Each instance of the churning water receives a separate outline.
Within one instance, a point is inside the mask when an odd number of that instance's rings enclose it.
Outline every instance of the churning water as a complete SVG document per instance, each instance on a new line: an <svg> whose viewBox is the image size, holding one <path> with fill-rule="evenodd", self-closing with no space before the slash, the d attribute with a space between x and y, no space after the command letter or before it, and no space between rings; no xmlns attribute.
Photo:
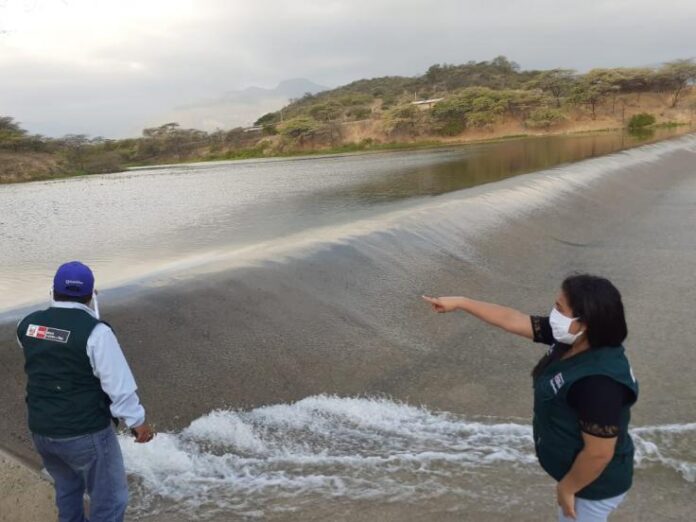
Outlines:
<svg viewBox="0 0 696 522"><path fill-rule="evenodd" d="M506 422L490 418L474 420L444 412L435 412L382 398L343 398L321 395L303 399L295 403L264 406L247 411L217 410L199 418L178 433L161 433L151 445L137 445L124 436L121 441L128 470L134 475L141 494L135 507L136 514L164 511L175 502L178 512L203 519L226 513L250 518L296 512L298 508L310 511L332 500L367 500L396 503L434 502L440 497L459 497L463 511L472 501L492 512L510 510L530 500L520 484L539 479L530 426L520 419ZM694 483L696 471L696 423L679 425L647 426L632 430L639 470L659 465L678 472L686 482ZM485 483L495 484L496 488L484 488Z"/></svg>

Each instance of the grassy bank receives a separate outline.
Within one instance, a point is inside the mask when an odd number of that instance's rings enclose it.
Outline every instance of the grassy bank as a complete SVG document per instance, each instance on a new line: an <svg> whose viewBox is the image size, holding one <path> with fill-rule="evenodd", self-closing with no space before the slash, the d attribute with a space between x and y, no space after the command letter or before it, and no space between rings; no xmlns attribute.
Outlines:
<svg viewBox="0 0 696 522"><path fill-rule="evenodd" d="M168 162L171 165L203 162L245 160L253 159L276 158L280 159L284 158L341 155L374 152L381 152L424 149L449 146L453 143L440 140L424 140L422 141L378 143L370 142L348 143L331 147L305 150L301 149L280 151L266 151L262 149L250 149L239 151L233 151L223 154L210 154L197 158ZM144 164L135 164L127 165L127 168L145 168L159 165L148 163Z"/></svg>
<svg viewBox="0 0 696 522"><path fill-rule="evenodd" d="M115 172L134 166L150 166L193 162L372 152L430 147L505 139L629 128L638 129L693 125L696 114L696 61L677 60L652 68L594 69L582 75L568 69L524 70L503 56L492 60L455 65L433 65L423 75L412 77L385 77L361 80L333 89L293 100L281 110L260 116L253 127L208 132L183 128L175 122L144 129L141 137L115 140L77 135L52 138L29 134L12 117L0 116L0 183L53 179L75 175Z"/></svg>
<svg viewBox="0 0 696 522"><path fill-rule="evenodd" d="M350 143L332 147L308 150L294 150L279 152L267 152L257 149L253 149L240 154L233 152L229 154L213 155L187 160L166 162L167 165L179 165L191 163L201 163L219 161L229 161L253 159L307 157L374 153L396 151L423 150L475 144L492 143L511 140L533 139L546 136L559 136L588 135L624 131L620 126L587 129L582 125L576 130L567 127L561 130L551 130L540 132L517 133L513 134L490 132L488 137L464 137L445 139L428 139L403 142L378 143L369 141L356 143ZM640 140L650 141L652 130L672 129L683 135L696 130L695 128L687 124L673 123L656 125L638 132L626 132L626 136ZM140 169L158 166L157 164L133 164L126 167Z"/></svg>
<svg viewBox="0 0 696 522"><path fill-rule="evenodd" d="M531 139L547 136L574 135L587 135L611 132L619 132L623 130L620 126L589 128L579 124L576 128L569 126L560 129L522 133L512 133L489 131L487 136L463 136L446 139L429 139L380 143L368 139L357 143L348 143L326 148L271 151L258 148L235 150L220 154L206 154L199 157L193 156L182 159L164 160L160 163L134 163L122 165L116 172L132 169L141 169L166 165L180 165L195 163L259 159L332 156L338 156L350 154L363 154L396 151L423 150L481 143L493 143L501 141ZM20 172L10 176L0 174L0 184L53 180L90 175L94 173L71 169L52 158L27 156L23 159L26 165ZM685 134L696 130L688 124L672 122L665 122L634 133L625 132L628 137L649 142L652 136L652 130L671 129L676 131L676 135ZM7 156L0 152L0 166Z"/></svg>

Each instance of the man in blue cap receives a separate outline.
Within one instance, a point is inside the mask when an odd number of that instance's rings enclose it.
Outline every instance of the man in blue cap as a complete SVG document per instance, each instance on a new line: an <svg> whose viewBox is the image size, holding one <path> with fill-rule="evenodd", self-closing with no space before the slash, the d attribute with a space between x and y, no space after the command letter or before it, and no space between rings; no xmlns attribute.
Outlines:
<svg viewBox="0 0 696 522"><path fill-rule="evenodd" d="M84 264L74 261L59 266L54 278L52 303L49 308L31 313L18 324L17 336L25 357L25 371L28 377L27 388L28 423L36 447L48 472L54 480L60 522L86 522L83 499L86 490L90 498L90 522L122 522L128 501L128 489L122 455L112 421L121 418L140 444L153 439L153 432L145 421L145 412L136 393L137 388L133 376L111 327L99 319L92 271Z"/></svg>

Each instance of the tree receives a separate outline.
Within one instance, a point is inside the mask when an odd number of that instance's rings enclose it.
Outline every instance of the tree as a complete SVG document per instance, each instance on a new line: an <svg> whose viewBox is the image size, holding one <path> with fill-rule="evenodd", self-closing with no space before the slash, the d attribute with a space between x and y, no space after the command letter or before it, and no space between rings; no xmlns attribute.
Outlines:
<svg viewBox="0 0 696 522"><path fill-rule="evenodd" d="M65 156L69 163L75 167L79 172L85 172L85 166L86 150L89 143L89 139L87 135L81 134L68 134L61 138L60 139Z"/></svg>
<svg viewBox="0 0 696 522"><path fill-rule="evenodd" d="M458 91L453 95L435 105L432 110L432 116L435 123L435 130L441 134L450 135L458 134L468 127L482 127L495 121L507 113L513 116L524 119L531 110L546 102L542 92L538 90L496 90L484 87L470 87Z"/></svg>
<svg viewBox="0 0 696 522"><path fill-rule="evenodd" d="M519 64L515 62L508 59L507 57L500 55L495 58L490 62L490 66L496 69L502 73L508 74L512 74L517 73L520 69Z"/></svg>
<svg viewBox="0 0 696 522"><path fill-rule="evenodd" d="M346 113L347 117L353 120L359 120L368 119L372 115L372 111L370 107L364 106L353 106Z"/></svg>
<svg viewBox="0 0 696 522"><path fill-rule="evenodd" d="M281 121L281 115L279 110L275 112L270 112L265 114L256 120L254 123L255 126L261 126L272 125L277 123Z"/></svg>
<svg viewBox="0 0 696 522"><path fill-rule="evenodd" d="M533 110L525 123L528 127L535 128L542 128L547 129L555 124L559 123L565 119L565 116L562 111L557 108L551 108L547 107Z"/></svg>
<svg viewBox="0 0 696 522"><path fill-rule="evenodd" d="M504 101L507 105L506 109L509 114L523 121L529 117L529 113L540 107L545 107L550 104L550 101L539 88L532 90L509 90L504 92Z"/></svg>
<svg viewBox="0 0 696 522"><path fill-rule="evenodd" d="M571 93L572 88L576 81L575 72L570 69L562 69L558 68L539 73L533 80L528 83L527 88L538 88L545 92L549 92L555 98L557 107L561 107L561 99Z"/></svg>
<svg viewBox="0 0 696 522"><path fill-rule="evenodd" d="M145 138L158 139L165 139L175 134L181 125L175 122L170 122L157 127L147 128L142 131L142 133Z"/></svg>
<svg viewBox="0 0 696 522"><path fill-rule="evenodd" d="M146 156L150 156L162 153L167 154L176 154L180 159L184 154L188 154L197 146L204 145L210 141L207 132L196 129L182 129L178 123L174 122L170 122L158 127L147 128L142 131L144 140L141 150Z"/></svg>
<svg viewBox="0 0 696 522"><path fill-rule="evenodd" d="M440 133L446 135L455 135L464 131L467 126L467 119L469 114L472 110L471 104L467 98L459 96L437 102L431 112L433 118L437 123L436 130Z"/></svg>
<svg viewBox="0 0 696 522"><path fill-rule="evenodd" d="M471 61L461 65L437 64L430 67L423 77L415 87L419 88L423 83L446 90L450 90L467 87L482 86L501 89L520 86L525 75L520 72L520 66L516 63L503 56L499 56L490 61L475 62Z"/></svg>
<svg viewBox="0 0 696 522"><path fill-rule="evenodd" d="M4 133L17 135L25 135L26 131L20 127L19 123L15 121L13 117L5 116L0 116L0 135L4 134Z"/></svg>
<svg viewBox="0 0 696 522"><path fill-rule="evenodd" d="M304 145L305 141L309 139L313 139L321 129L321 125L313 119L308 117L298 117L285 121L280 128L280 132L282 136L298 141L300 145Z"/></svg>
<svg viewBox="0 0 696 522"><path fill-rule="evenodd" d="M309 110L309 114L316 120L326 122L339 119L343 114L344 110L343 105L336 101L331 100L326 102L315 105Z"/></svg>
<svg viewBox="0 0 696 522"><path fill-rule="evenodd" d="M591 108L592 119L596 119L596 109L605 97L612 93L615 95L617 91L616 87L620 79L619 73L612 69L593 69L586 74L576 83L571 96L572 101L576 103L585 104Z"/></svg>
<svg viewBox="0 0 696 522"><path fill-rule="evenodd" d="M13 117L5 116L0 116L0 147L17 152L25 143L26 131L20 127L19 123L15 121Z"/></svg>
<svg viewBox="0 0 696 522"><path fill-rule="evenodd" d="M423 112L413 105L409 103L404 105L399 105L389 110L386 114L384 120L384 127L387 133L405 133L411 136L416 136L420 130L420 124L424 118Z"/></svg>
<svg viewBox="0 0 696 522"><path fill-rule="evenodd" d="M619 76L616 82L622 92L629 93L639 93L648 91L653 87L655 72L653 69L647 68L620 68L622 69L617 69Z"/></svg>
<svg viewBox="0 0 696 522"><path fill-rule="evenodd" d="M693 59L682 59L671 62L665 64L658 70L657 75L666 83L670 85L673 91L671 106L672 108L676 107L682 95L687 87L696 83L696 64Z"/></svg>

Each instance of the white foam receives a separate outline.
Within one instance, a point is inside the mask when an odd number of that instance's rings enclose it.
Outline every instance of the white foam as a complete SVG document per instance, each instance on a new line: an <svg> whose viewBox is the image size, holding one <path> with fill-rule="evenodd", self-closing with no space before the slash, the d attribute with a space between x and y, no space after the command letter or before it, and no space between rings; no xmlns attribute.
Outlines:
<svg viewBox="0 0 696 522"><path fill-rule="evenodd" d="M392 501L437 496L456 490L450 479L465 469L483 469L511 462L534 469L530 427L513 423L491 424L461 420L446 413L432 413L425 409L377 398L341 398L321 395L307 398L296 403L272 405L248 411L215 411L196 420L178 434L161 434L148 445L137 445L124 435L120 440L129 474L138 478L145 491L139 502L142 508L158 498L177 503L180 509L212 514L216 509L240 511L263 509L271 499L277 509L289 509L299 497L317 495L327 498L365 499L380 498Z"/></svg>
<svg viewBox="0 0 696 522"><path fill-rule="evenodd" d="M150 444L138 445L123 435L121 443L128 472L138 479L143 489L140 508L162 501L177 503L179 509L211 514L217 511L261 512L265 509L293 509L302 498L380 499L384 501L415 500L448 495L485 495L486 488L463 488L467 475L475 484L507 480L513 483L541 475L534 456L531 426L515 422L476 421L380 398L342 398L320 394L291 404L277 404L246 411L215 411L196 420L179 433L158 435ZM639 469L659 465L675 470L687 481L694 481L694 450L681 446L693 446L696 424L639 427L633 430Z"/></svg>
<svg viewBox="0 0 696 522"><path fill-rule="evenodd" d="M645 468L656 465L668 467L676 471L688 482L696 482L696 423L686 423L684 424L675 424L639 427L631 430L632 435L636 449L636 462L639 467Z"/></svg>

